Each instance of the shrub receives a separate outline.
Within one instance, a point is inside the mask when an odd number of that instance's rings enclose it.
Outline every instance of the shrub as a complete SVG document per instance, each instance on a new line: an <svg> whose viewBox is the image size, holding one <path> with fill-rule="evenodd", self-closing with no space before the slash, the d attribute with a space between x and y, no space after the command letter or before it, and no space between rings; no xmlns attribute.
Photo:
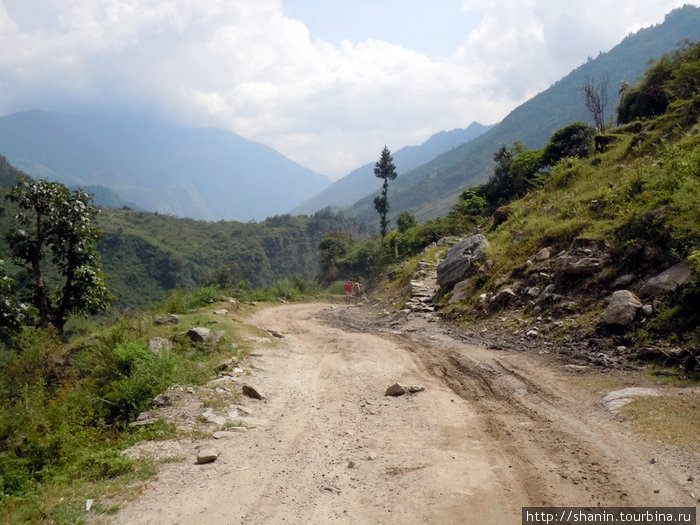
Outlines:
<svg viewBox="0 0 700 525"><path fill-rule="evenodd" d="M593 150L593 138L595 134L595 129L588 125L582 122L575 122L557 131L553 134L542 152L541 159L542 164L552 166L565 157L572 157L585 158L589 156Z"/></svg>
<svg viewBox="0 0 700 525"><path fill-rule="evenodd" d="M166 298L161 307L166 313L186 313L192 310L218 301L222 293L222 289L218 286L214 285L210 285L194 289L180 289L172 290L167 294Z"/></svg>

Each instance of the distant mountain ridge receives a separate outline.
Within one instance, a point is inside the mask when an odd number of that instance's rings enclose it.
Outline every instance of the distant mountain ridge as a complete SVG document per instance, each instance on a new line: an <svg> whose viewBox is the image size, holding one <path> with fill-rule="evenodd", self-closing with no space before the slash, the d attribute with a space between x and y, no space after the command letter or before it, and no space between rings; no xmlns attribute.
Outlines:
<svg viewBox="0 0 700 525"><path fill-rule="evenodd" d="M374 176L373 170L375 162L364 165L338 180L315 196L293 209L292 213L309 214L329 206L334 207L343 207L351 205L363 197L381 186L381 181ZM442 131L433 135L425 142L417 146L408 146L395 151L392 155L399 174L409 171L458 146L472 140L489 130L492 126L487 126L474 122L466 128Z"/></svg>
<svg viewBox="0 0 700 525"><path fill-rule="evenodd" d="M126 117L89 116L35 110L0 117L0 152L14 165L33 176L60 181L70 186L101 186L113 191L125 202L132 202L142 209L202 220L234 219L239 220L261 220L288 210L330 185L329 179L290 160L271 148L219 129L179 127L146 118Z"/></svg>
<svg viewBox="0 0 700 525"><path fill-rule="evenodd" d="M650 59L658 58L665 53L674 49L684 40L700 41L700 7L687 5L669 12L662 23L631 34L611 50L585 63L544 91L515 109L502 121L480 136L400 176L389 185L390 217L404 211L410 211L421 221L445 215L464 189L486 182L493 171L493 154L502 144L511 145L517 141L524 142L529 149L537 149L544 145L553 132L575 121L593 122L584 105L580 90L587 76L598 82L601 74L609 74L608 91L610 104L605 116L610 116L618 99L618 90L623 80L635 84L646 70ZM365 196L345 210L348 214L366 221L376 221L377 215L373 205L374 193Z"/></svg>

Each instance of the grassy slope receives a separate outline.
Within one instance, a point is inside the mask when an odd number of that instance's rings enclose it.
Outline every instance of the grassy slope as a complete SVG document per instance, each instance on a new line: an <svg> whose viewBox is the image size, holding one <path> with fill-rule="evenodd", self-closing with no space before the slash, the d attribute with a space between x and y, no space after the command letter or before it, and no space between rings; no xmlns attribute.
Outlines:
<svg viewBox="0 0 700 525"><path fill-rule="evenodd" d="M600 317L616 278L631 273L635 278L625 286L636 294L646 280L677 262L697 253L700 248L700 127L697 123L684 129L678 125L678 117L671 114L644 124L645 140L633 146L638 130L616 130L617 141L608 151L583 160L565 159L543 180L540 187L508 205L510 216L506 222L486 233L492 244L490 253L494 266L489 276L475 279L472 294L462 303L447 308L471 320L500 315L500 310L480 307L477 298L481 293L492 294L507 285L521 293L535 282L540 273L553 273L553 259L537 262L534 257L541 248L550 247L554 255L571 247L576 238L600 240L609 244L612 258L602 271L591 277L556 279L557 293L563 293L570 302L569 311L534 310L534 304L523 297L510 306L526 318L551 315L569 320L561 333L579 336L600 332ZM670 294L656 304L654 316L644 325L640 319L632 328L632 342L640 346L655 341L677 342L692 346L700 343L700 332L678 309L679 294Z"/></svg>

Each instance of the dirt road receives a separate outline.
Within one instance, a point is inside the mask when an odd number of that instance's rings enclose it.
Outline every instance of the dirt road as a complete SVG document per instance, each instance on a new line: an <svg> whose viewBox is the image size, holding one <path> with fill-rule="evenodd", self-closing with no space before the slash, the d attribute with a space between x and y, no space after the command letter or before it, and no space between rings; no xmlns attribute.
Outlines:
<svg viewBox="0 0 700 525"><path fill-rule="evenodd" d="M249 321L258 327L283 334L274 347L264 346L250 358L255 371L249 378L266 394L267 400L246 402L254 428L228 439L179 442L178 446L189 455L185 461L165 463L158 480L112 520L118 524L184 524L351 523L520 524L521 506L603 505L608 506L697 505L699 471L697 455L680 458L645 444L595 403L599 396L569 387L570 376L535 355L494 351L462 343L438 332L364 332L360 322L342 330L320 320L330 305L304 304L270 308L260 311ZM207 442L222 452L216 462L195 466L194 448ZM426 387L422 393L386 398L385 389L394 382Z"/></svg>

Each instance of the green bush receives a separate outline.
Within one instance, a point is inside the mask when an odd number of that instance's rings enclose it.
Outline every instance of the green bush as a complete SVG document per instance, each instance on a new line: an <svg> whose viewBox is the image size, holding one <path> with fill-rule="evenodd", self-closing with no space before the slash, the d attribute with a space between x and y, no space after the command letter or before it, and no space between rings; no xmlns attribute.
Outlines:
<svg viewBox="0 0 700 525"><path fill-rule="evenodd" d="M593 138L595 134L595 129L588 125L582 122L575 122L557 131L552 135L542 153L541 161L546 165L553 166L560 160L567 157L571 157L586 158L593 152Z"/></svg>
<svg viewBox="0 0 700 525"><path fill-rule="evenodd" d="M210 285L194 289L177 289L169 291L160 308L167 313L178 314L183 314L195 309L218 301L222 294L222 289L218 286L214 285Z"/></svg>

